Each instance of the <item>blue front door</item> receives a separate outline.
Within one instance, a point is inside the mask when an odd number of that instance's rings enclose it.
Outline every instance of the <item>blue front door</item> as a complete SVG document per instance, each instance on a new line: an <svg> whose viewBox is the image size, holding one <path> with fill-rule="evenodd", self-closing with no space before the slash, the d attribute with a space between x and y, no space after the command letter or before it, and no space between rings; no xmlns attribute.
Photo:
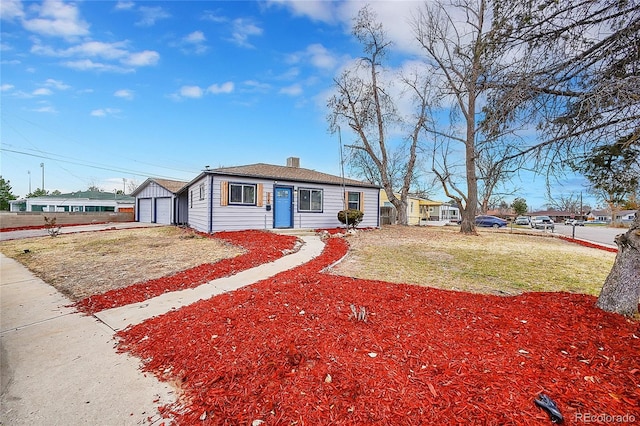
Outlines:
<svg viewBox="0 0 640 426"><path fill-rule="evenodd" d="M275 195L274 212L274 228L292 228L292 187L275 187L274 190Z"/></svg>

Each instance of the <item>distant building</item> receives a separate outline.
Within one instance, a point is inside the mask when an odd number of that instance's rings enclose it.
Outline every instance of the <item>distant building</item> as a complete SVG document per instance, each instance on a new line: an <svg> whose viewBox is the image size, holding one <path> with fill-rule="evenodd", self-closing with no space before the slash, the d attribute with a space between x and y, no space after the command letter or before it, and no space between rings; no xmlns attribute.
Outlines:
<svg viewBox="0 0 640 426"><path fill-rule="evenodd" d="M98 191L79 191L70 193L27 198L18 200L14 200L10 202L10 211L15 212L25 211L28 212L134 212L135 198L129 195Z"/></svg>

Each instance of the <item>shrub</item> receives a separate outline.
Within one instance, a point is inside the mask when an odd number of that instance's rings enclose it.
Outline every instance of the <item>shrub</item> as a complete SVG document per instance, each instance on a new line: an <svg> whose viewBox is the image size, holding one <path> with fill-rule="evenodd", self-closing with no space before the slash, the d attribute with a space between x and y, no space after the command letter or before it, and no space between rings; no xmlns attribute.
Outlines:
<svg viewBox="0 0 640 426"><path fill-rule="evenodd" d="M339 211L337 216L339 221L344 224L349 224L347 225L353 228L356 228L363 218L363 212L359 210L351 209Z"/></svg>

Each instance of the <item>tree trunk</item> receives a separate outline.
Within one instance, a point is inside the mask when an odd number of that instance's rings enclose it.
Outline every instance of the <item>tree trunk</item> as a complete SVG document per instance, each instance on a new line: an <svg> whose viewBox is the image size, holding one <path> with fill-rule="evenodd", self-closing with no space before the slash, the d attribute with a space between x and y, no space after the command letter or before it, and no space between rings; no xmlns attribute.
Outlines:
<svg viewBox="0 0 640 426"><path fill-rule="evenodd" d="M640 210L638 210L629 230L623 234L618 235L615 239L618 249L618 253L611 271L604 283L596 305L603 310L629 316L637 315L640 301Z"/></svg>
<svg viewBox="0 0 640 426"><path fill-rule="evenodd" d="M402 202L402 200L396 198L391 200L392 203L396 209L397 215L397 224L402 225L408 225L407 204Z"/></svg>

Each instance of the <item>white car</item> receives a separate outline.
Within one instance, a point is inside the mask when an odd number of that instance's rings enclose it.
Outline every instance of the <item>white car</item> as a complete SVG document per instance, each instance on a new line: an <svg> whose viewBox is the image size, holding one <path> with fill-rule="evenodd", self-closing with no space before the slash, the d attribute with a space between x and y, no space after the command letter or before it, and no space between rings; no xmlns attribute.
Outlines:
<svg viewBox="0 0 640 426"><path fill-rule="evenodd" d="M533 216L531 220L531 227L537 229L549 229L554 230L555 226L554 221L548 216Z"/></svg>

